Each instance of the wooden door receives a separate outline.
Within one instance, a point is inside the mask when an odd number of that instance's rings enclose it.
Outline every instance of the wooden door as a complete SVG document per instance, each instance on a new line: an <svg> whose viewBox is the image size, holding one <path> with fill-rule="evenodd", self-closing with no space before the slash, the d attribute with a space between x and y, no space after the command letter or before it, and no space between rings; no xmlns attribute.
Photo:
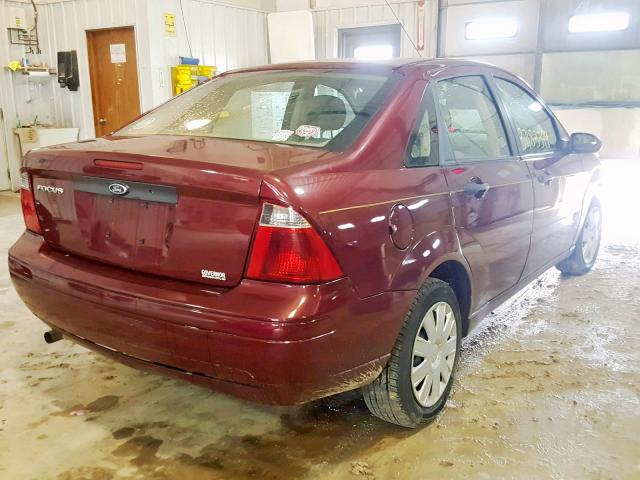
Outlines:
<svg viewBox="0 0 640 480"><path fill-rule="evenodd" d="M97 137L103 136L116 130L140 115L140 105L136 50L135 45L135 35L133 27L125 27L91 31L87 32L88 51L95 129Z"/></svg>

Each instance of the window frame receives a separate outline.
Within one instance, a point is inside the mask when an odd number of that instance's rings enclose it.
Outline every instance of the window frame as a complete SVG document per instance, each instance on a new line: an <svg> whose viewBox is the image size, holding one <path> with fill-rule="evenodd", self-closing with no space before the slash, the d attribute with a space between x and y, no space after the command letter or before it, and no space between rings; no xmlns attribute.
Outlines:
<svg viewBox="0 0 640 480"><path fill-rule="evenodd" d="M414 119L413 124L405 150L403 163L403 167L412 169L430 167L437 167L441 165L440 160L441 156L440 149L440 145L442 144L440 124L435 103L435 98L432 85L432 82L427 82L423 90L419 109ZM410 153L415 141L425 115L429 114L429 122L435 120L437 131L435 135L435 147L433 144L433 139L431 139L432 145L429 161L421 165L412 165L408 162L414 160ZM418 157L422 159L428 157ZM430 135L434 135L432 131Z"/></svg>
<svg viewBox="0 0 640 480"><path fill-rule="evenodd" d="M519 157L524 160L532 158L538 159L554 157L564 152L568 137L568 135L554 114L545 102L530 88L518 79L509 76L502 73L492 73L490 76L490 88L494 91L493 95L499 104L500 109L503 111L503 115L507 120L516 149ZM525 153L519 137L517 133L517 127L510 110L503 101L498 91L499 88L496 82L496 79L508 82L524 90L532 98L542 106L544 111L550 119L557 139L554 149L547 152L539 152Z"/></svg>
<svg viewBox="0 0 640 480"><path fill-rule="evenodd" d="M513 127L510 118L505 117L505 111L501 102L496 97L492 76L483 71L478 70L473 72L468 71L440 76L436 79L432 79L428 85L434 85L437 83L458 78L473 77L479 77L483 80L493 102L495 107L506 138L509 154L504 156L492 158L456 159L454 154L452 145L449 136L446 132L446 122L440 105L436 98L435 92L433 92L438 125L440 152L440 165L445 167L455 165L481 164L493 161L516 161L520 159L518 146L514 137Z"/></svg>

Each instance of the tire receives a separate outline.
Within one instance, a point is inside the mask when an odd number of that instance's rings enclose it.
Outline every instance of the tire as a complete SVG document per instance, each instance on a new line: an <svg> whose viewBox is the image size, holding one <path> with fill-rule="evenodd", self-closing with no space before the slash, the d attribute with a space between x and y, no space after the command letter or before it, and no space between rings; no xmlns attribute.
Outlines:
<svg viewBox="0 0 640 480"><path fill-rule="evenodd" d="M403 427L414 428L433 420L445 404L450 392L459 356L462 331L460 309L454 292L448 284L440 280L430 278L426 280L418 292L403 324L387 365L376 380L362 389L364 400L372 414L386 421ZM412 370L415 379L419 379L424 372L432 372L432 377L426 376L423 381L415 386L412 380ZM445 323L438 323L439 314L444 314ZM449 378L445 379L441 369L448 369ZM428 381L438 375L437 385ZM423 322L429 318L427 314L431 315L429 324ZM437 325L445 326L439 332ZM430 333L425 328L431 324ZM449 318L456 325L449 325ZM428 354L433 361L427 361Z"/></svg>
<svg viewBox="0 0 640 480"><path fill-rule="evenodd" d="M602 226L602 214L601 207L598 201L594 200L591 204L584 223L576 242L571 256L557 264L556 268L566 275L583 275L590 271L596 262L600 246Z"/></svg>

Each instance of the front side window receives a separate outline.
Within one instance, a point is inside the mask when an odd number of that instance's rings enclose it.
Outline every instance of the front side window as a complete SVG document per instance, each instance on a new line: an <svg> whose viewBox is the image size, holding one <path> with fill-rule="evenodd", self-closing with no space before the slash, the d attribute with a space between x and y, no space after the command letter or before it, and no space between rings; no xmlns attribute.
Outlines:
<svg viewBox="0 0 640 480"><path fill-rule="evenodd" d="M394 80L393 76L355 73L344 70L290 71L258 72L243 73L220 77L178 97L154 110L116 133L121 136L169 135L209 137L279 143L331 149L333 143L338 148L345 148L356 138L384 102Z"/></svg>
<svg viewBox="0 0 640 480"><path fill-rule="evenodd" d="M552 152L556 149L558 140L553 120L540 103L534 97L521 87L507 80L495 78L498 92L511 116L514 125L516 129L521 149L523 154L535 154Z"/></svg>
<svg viewBox="0 0 640 480"><path fill-rule="evenodd" d="M460 161L472 161L491 160L508 157L510 152L506 134L498 110L485 81L482 76L467 76L443 80L437 83L437 101L443 117L455 160Z"/></svg>

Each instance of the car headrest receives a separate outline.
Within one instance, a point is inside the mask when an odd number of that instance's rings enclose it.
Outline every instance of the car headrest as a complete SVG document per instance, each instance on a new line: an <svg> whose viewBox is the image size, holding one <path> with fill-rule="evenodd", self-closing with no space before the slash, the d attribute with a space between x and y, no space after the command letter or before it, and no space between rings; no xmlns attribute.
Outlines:
<svg viewBox="0 0 640 480"><path fill-rule="evenodd" d="M343 129L347 113L346 106L343 100L337 97L329 95L318 95L308 101L306 107L306 113L304 116L303 124L311 125L319 127L325 131Z"/></svg>

